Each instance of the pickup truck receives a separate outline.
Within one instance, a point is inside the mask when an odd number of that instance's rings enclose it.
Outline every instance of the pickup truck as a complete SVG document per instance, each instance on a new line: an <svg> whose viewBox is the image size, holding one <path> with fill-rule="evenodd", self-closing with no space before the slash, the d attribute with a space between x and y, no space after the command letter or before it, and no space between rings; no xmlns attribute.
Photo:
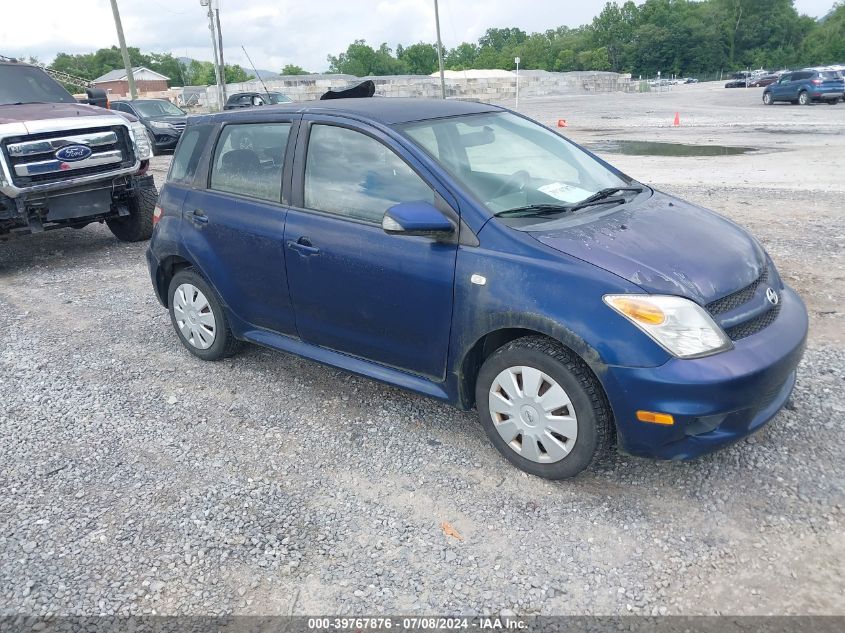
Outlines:
<svg viewBox="0 0 845 633"><path fill-rule="evenodd" d="M13 237L66 227L81 228L93 222L104 222L120 241L139 241L148 239L152 232L154 210L158 196L152 176L147 173L152 152L144 126L135 117L106 109L106 95L101 89L89 103L80 103L40 67L4 58L0 60L0 241Z"/></svg>

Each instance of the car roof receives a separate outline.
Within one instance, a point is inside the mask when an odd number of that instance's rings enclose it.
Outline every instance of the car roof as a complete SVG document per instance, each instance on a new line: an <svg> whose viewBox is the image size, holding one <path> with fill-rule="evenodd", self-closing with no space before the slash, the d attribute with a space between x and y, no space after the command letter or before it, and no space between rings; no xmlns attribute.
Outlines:
<svg viewBox="0 0 845 633"><path fill-rule="evenodd" d="M429 119L490 112L503 111L500 107L483 103L455 100L385 97L387 98L361 98L339 99L301 103L289 103L262 107L259 112L264 115L274 112L294 112L300 114L314 113L339 115L391 125ZM244 109L194 117L192 123L199 123L253 117L257 114L255 109Z"/></svg>

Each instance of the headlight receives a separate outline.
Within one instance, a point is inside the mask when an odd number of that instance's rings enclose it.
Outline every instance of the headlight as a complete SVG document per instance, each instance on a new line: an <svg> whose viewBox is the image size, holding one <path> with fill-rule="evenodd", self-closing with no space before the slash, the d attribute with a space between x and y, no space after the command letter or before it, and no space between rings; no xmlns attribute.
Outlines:
<svg viewBox="0 0 845 633"><path fill-rule="evenodd" d="M164 131L168 131L175 130L175 128L172 124L165 122L149 121L150 126L157 130Z"/></svg>
<svg viewBox="0 0 845 633"><path fill-rule="evenodd" d="M133 141L136 156L140 160L148 160L153 154L146 128L139 122L130 123L130 135Z"/></svg>
<svg viewBox="0 0 845 633"><path fill-rule="evenodd" d="M703 308L690 300L675 296L659 295L631 295L606 295L603 300L617 312L625 317L673 355L680 358L693 358L712 354L732 348L732 344L730 340Z"/></svg>

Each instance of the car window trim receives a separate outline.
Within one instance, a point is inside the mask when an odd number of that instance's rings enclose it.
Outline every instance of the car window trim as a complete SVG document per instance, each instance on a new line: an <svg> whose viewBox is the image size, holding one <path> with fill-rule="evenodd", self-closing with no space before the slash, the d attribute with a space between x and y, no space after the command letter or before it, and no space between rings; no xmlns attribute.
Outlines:
<svg viewBox="0 0 845 633"><path fill-rule="evenodd" d="M307 207L304 200L305 176L311 129L314 125L325 125L344 128L366 135L382 145L392 152L416 174L434 193L434 204L457 222L461 215L456 211L455 206L433 183L432 177L407 160L392 146L378 136L377 132L385 133L357 120L337 117L315 115L305 116L302 120L294 158L295 163L292 186L291 207L303 212L319 214L328 217L337 218L362 224L381 227L381 223L366 220L324 210ZM448 211L442 207L447 207Z"/></svg>
<svg viewBox="0 0 845 633"><path fill-rule="evenodd" d="M295 148L295 139L298 135L299 117L293 116L281 119L273 118L266 118L250 119L246 121L234 120L225 120L211 133L214 138L212 143L207 143L207 150L208 154L201 159L201 165L204 169L204 173L200 173L200 166L198 166L195 182L199 182L201 186L197 187L214 193L236 196L251 201L259 201L286 207L291 206L289 202L289 187L286 191L286 183L289 183L288 170L292 162L292 155ZM274 124L290 126L284 154L281 177L280 200L271 200L237 192L224 191L216 189L211 186L211 178L214 160L218 145L226 127L234 125L270 125Z"/></svg>

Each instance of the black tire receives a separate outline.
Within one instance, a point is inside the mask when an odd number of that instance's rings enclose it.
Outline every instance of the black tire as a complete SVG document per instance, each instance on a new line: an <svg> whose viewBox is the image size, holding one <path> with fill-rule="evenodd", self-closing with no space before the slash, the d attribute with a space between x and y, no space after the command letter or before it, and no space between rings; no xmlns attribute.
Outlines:
<svg viewBox="0 0 845 633"><path fill-rule="evenodd" d="M158 190L154 186L150 187L140 187L136 189L134 198L129 201L130 216L110 218L106 221L109 228L118 240L126 242L134 242L147 240L151 237L153 229L153 216L158 197Z"/></svg>
<svg viewBox="0 0 845 633"><path fill-rule="evenodd" d="M801 91L799 94L798 104L803 105L811 105L812 101L807 91Z"/></svg>
<svg viewBox="0 0 845 633"><path fill-rule="evenodd" d="M476 402L480 420L491 442L507 460L525 472L548 479L561 479L573 477L591 465L598 465L607 458L613 443L613 429L612 414L602 387L584 361L571 351L550 338L539 336L531 336L515 340L494 352L482 365L476 384ZM517 453L498 432L490 411L489 392L497 376L506 369L516 366L526 366L538 369L558 383L568 395L577 416L577 436L569 453L558 462L542 463L528 459Z"/></svg>
<svg viewBox="0 0 845 633"><path fill-rule="evenodd" d="M198 358L208 361L216 361L232 355L240 348L240 343L232 334L226 313L216 293L207 281L190 267L176 273L171 280L168 289L168 303L171 322L178 337L186 349ZM205 296L215 321L214 341L207 349L201 349L192 344L183 334L177 323L174 307L174 295L182 284L189 284L200 290Z"/></svg>
<svg viewBox="0 0 845 633"><path fill-rule="evenodd" d="M828 105L836 105L839 101L838 97L837 99L835 99L827 100Z"/></svg>
<svg viewBox="0 0 845 633"><path fill-rule="evenodd" d="M762 98L765 105L772 105L773 103L773 99L771 93L765 92L767 93L764 93Z"/></svg>

